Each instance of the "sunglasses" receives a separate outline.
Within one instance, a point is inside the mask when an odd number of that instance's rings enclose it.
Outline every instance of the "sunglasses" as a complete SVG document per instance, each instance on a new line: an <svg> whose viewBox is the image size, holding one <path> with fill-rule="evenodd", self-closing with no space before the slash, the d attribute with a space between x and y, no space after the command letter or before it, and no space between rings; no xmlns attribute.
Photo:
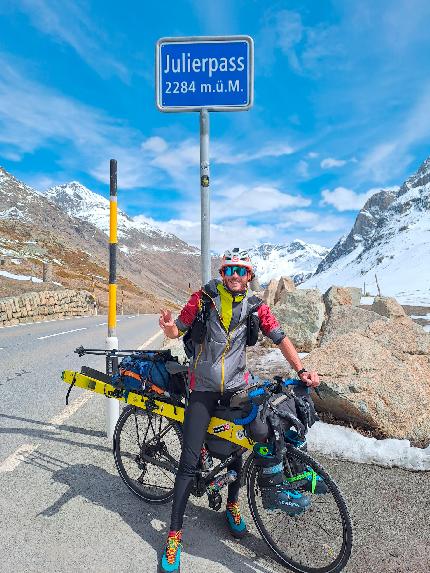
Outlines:
<svg viewBox="0 0 430 573"><path fill-rule="evenodd" d="M228 277L232 277L235 272L238 276L243 277L248 273L246 272L248 272L246 267L238 266L224 266L222 270L224 275Z"/></svg>

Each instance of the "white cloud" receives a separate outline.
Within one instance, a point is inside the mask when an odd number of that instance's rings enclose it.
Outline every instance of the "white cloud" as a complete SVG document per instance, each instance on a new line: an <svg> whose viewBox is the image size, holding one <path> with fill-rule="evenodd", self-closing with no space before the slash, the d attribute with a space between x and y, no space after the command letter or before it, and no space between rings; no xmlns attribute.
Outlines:
<svg viewBox="0 0 430 573"><path fill-rule="evenodd" d="M309 176L309 163L304 160L300 160L297 166L297 171L301 177L302 176L304 178L308 178Z"/></svg>
<svg viewBox="0 0 430 573"><path fill-rule="evenodd" d="M166 141L162 138L157 136L152 136L154 137L150 137L142 143L141 147L144 151L148 151L156 153L163 153L168 149L168 145Z"/></svg>
<svg viewBox="0 0 430 573"><path fill-rule="evenodd" d="M249 248L262 241L269 241L274 239L274 232L272 226L256 226L248 224L245 219L237 219L236 220L220 224L211 223L210 228L211 232L210 249L216 252L220 253L240 241L240 247ZM149 223L168 233L172 233L193 246L200 248L201 233L200 220L176 219L171 219L167 221L157 221L149 217L142 215L134 217L134 219Z"/></svg>
<svg viewBox="0 0 430 573"><path fill-rule="evenodd" d="M340 233L344 231L350 223L346 218L333 215L326 215L320 211L302 210L297 210L284 212L280 218L280 223L276 224L276 228L278 230L300 228L307 232L330 232L337 231Z"/></svg>
<svg viewBox="0 0 430 573"><path fill-rule="evenodd" d="M348 162L345 160L341 160L334 158L326 158L322 160L320 164L321 168L326 169L328 169L336 167L340 167L346 164Z"/></svg>
<svg viewBox="0 0 430 573"><path fill-rule="evenodd" d="M230 217L247 216L270 212L279 213L286 209L309 206L311 202L310 200L301 196L281 192L278 188L272 185L258 184L254 185L243 185L227 186L222 190L214 198L211 209L213 218L218 221Z"/></svg>
<svg viewBox="0 0 430 573"><path fill-rule="evenodd" d="M129 75L127 68L108 53L112 47L112 36L107 36L103 29L95 25L94 20L90 18L79 0L62 0L61 5L56 5L45 0L16 0L18 8L27 15L36 28L60 42L68 45L91 67L103 77L118 75L123 81L128 81ZM102 48L104 43L106 49Z"/></svg>
<svg viewBox="0 0 430 573"><path fill-rule="evenodd" d="M319 153L315 152L309 152L307 156L309 157L307 158L313 159L318 157L319 155Z"/></svg>
<svg viewBox="0 0 430 573"><path fill-rule="evenodd" d="M331 191L327 189L322 191L321 195L322 195L321 205L330 205L340 212L352 210L357 210L361 209L368 198L375 193L373 188L365 193L359 194L350 189L343 187L338 187Z"/></svg>

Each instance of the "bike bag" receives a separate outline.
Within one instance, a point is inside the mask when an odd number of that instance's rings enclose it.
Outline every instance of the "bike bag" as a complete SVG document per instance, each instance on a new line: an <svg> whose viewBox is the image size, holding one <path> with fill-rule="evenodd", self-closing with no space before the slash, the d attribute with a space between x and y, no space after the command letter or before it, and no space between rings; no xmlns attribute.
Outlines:
<svg viewBox="0 0 430 573"><path fill-rule="evenodd" d="M238 449L238 445L218 437L214 434L206 433L205 441L212 456L222 461ZM225 406L219 405L211 416L225 420L233 422L234 419L244 417L249 410L245 411L241 408L230 408ZM223 425L223 430L228 429Z"/></svg>
<svg viewBox="0 0 430 573"><path fill-rule="evenodd" d="M124 389L125 392L152 393L162 396L171 397L177 397L184 396L186 392L186 376L185 369L178 362L177 357L172 357L171 353L152 351L148 351L124 357L118 366L119 373L112 377L112 384L117 387Z"/></svg>

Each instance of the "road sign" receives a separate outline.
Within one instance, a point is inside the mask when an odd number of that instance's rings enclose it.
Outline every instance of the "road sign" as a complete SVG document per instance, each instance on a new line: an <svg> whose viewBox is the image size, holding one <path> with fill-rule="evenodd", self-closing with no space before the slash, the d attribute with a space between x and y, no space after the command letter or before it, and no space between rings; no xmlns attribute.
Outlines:
<svg viewBox="0 0 430 573"><path fill-rule="evenodd" d="M158 110L168 112L197 111L204 109L210 111L236 111L247 110L253 105L253 39L248 36L226 36L219 37L162 38L156 43L156 99Z"/></svg>

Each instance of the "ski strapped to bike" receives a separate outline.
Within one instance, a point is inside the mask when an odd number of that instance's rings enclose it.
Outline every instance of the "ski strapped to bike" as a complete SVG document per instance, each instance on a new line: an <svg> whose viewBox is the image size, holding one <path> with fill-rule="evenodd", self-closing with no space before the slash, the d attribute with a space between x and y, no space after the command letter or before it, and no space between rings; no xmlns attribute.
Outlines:
<svg viewBox="0 0 430 573"><path fill-rule="evenodd" d="M184 419L184 407L176 404L172 404L167 402L142 395L131 391L125 394L123 390L112 385L106 382L101 381L79 372L68 370L62 372L62 380L74 387L85 389L104 396L111 399L116 399L144 410L150 410L151 412L182 423ZM247 438L243 426L231 421L213 417L208 428L207 432L228 441L248 449L252 449L254 442Z"/></svg>

